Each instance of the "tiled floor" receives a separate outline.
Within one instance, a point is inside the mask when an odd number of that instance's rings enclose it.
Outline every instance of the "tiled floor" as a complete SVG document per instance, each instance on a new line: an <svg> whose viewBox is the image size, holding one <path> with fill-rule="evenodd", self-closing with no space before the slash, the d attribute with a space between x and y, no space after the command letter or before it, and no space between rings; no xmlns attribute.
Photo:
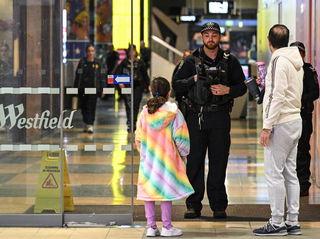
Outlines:
<svg viewBox="0 0 320 239"><path fill-rule="evenodd" d="M144 223L137 223L131 227L119 227L97 228L0 228L0 239L81 239L86 239L90 238L99 239L112 239L116 238L123 239L140 239L145 238L145 230ZM253 229L262 225L260 222L206 222L175 222L174 225L183 230L183 236L178 238L199 239L205 239L240 238L247 239L252 238L257 238L252 233ZM313 222L311 223L301 223L302 231L303 235L299 236L288 236L285 238L297 238L302 239L306 238L311 239L315 239L319 237L320 229L320 222ZM281 237L269 237L267 238L283 238ZM157 224L160 229L162 224Z"/></svg>

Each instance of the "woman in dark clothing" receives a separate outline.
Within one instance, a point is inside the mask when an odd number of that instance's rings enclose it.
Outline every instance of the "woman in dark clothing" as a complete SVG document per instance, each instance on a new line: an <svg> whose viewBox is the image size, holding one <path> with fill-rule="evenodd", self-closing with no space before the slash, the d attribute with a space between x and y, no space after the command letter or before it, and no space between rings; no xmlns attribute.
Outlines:
<svg viewBox="0 0 320 239"><path fill-rule="evenodd" d="M96 108L97 98L102 92L103 81L101 73L101 66L99 62L95 58L95 50L94 46L90 44L86 49L86 57L80 60L76 71L76 75L74 85L74 87L79 89L78 90L79 106L81 109L82 114L85 125L84 131L88 133L93 133L93 126L95 119L95 114ZM86 92L85 88L96 88L96 93L90 94L92 92Z"/></svg>
<svg viewBox="0 0 320 239"><path fill-rule="evenodd" d="M147 70L143 61L136 56L138 56L137 51L135 45L133 45L130 51L130 46L127 52L127 57L120 63L116 69L116 74L123 74L131 76L131 59L133 59L133 81L134 85L133 94L134 102L133 111L134 115L133 124L135 130L137 118L141 101L142 100L143 92L148 89L149 84L150 80L148 75ZM127 127L128 125L127 131L130 132L131 130L131 123L130 125L131 119L131 95L124 95L124 99L125 103L127 119ZM125 87L124 85L120 85L121 88ZM126 86L130 88L130 85Z"/></svg>

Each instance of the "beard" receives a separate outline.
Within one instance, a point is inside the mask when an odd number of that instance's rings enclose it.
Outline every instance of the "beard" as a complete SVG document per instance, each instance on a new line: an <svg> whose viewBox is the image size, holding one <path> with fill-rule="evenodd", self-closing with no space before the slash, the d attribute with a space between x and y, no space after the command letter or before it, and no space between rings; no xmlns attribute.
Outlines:
<svg viewBox="0 0 320 239"><path fill-rule="evenodd" d="M210 42L208 43L204 43L204 45L207 49L212 50L216 49L217 48L219 44L214 42Z"/></svg>

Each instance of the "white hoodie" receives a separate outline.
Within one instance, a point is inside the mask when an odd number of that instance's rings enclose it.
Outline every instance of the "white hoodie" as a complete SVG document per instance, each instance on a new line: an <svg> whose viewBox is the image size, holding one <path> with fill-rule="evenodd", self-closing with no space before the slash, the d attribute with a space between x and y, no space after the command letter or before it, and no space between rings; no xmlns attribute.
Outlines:
<svg viewBox="0 0 320 239"><path fill-rule="evenodd" d="M263 129L272 129L274 125L292 121L300 118L301 99L303 87L303 61L301 56L297 47L285 47L276 50L273 52L266 76L265 87L265 93L263 101Z"/></svg>

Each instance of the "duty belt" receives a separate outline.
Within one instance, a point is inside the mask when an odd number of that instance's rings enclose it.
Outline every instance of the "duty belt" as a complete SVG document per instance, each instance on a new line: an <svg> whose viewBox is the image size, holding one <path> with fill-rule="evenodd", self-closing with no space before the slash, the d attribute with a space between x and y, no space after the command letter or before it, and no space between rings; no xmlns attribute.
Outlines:
<svg viewBox="0 0 320 239"><path fill-rule="evenodd" d="M187 98L183 96L181 100L181 102L183 102L187 109L185 110L190 110L195 113L196 113L198 117L199 128L201 131L202 127L202 123L204 122L203 115L204 112L211 112L226 111L230 112L233 104L232 105L232 101L230 102L228 102L222 105L213 104L201 106L192 102Z"/></svg>
<svg viewBox="0 0 320 239"><path fill-rule="evenodd" d="M202 106L194 104L190 105L190 109L194 112L196 113L205 112L214 112L228 110L230 109L230 103L225 103L227 104L219 105L215 104L207 105Z"/></svg>
<svg viewBox="0 0 320 239"><path fill-rule="evenodd" d="M214 104L206 105L202 106L192 102L192 101L187 98L183 96L181 99L181 100L187 107L187 108L196 113L203 112L213 112L226 110L230 110L230 107L232 106L232 102L228 102L222 105Z"/></svg>

